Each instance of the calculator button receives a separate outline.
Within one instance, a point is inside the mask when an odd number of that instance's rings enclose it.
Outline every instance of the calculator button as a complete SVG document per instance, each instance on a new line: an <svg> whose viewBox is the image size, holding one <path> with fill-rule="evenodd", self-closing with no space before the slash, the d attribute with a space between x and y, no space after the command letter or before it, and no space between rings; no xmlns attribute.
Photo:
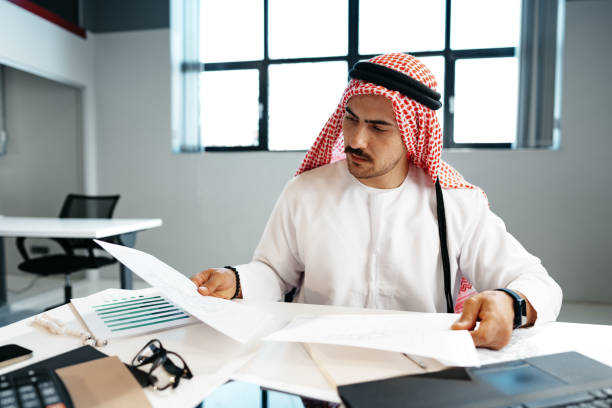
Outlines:
<svg viewBox="0 0 612 408"><path fill-rule="evenodd" d="M18 388L18 393L22 408L41 408L40 402L34 386L30 385L23 385Z"/></svg>
<svg viewBox="0 0 612 408"><path fill-rule="evenodd" d="M0 391L0 398L4 398L10 396L14 396L14 391L11 389L5 389L7 390Z"/></svg>
<svg viewBox="0 0 612 408"><path fill-rule="evenodd" d="M38 399L34 399L36 400L32 400L22 401L22 408L42 408L42 407Z"/></svg>
<svg viewBox="0 0 612 408"><path fill-rule="evenodd" d="M30 392L35 392L35 389L33 385L24 385L20 387L19 386L18 390L20 394Z"/></svg>
<svg viewBox="0 0 612 408"><path fill-rule="evenodd" d="M47 397L43 397L43 401L46 406L52 405L57 403L60 402L61 402L59 397L56 393L55 395Z"/></svg>
<svg viewBox="0 0 612 408"><path fill-rule="evenodd" d="M40 390L41 394L41 395L45 396L49 396L57 394L54 388L49 388L49 387L47 388L43 388Z"/></svg>
<svg viewBox="0 0 612 408"><path fill-rule="evenodd" d="M38 384L39 391L45 405L48 406L60 402L60 399L55 387L52 382L46 381Z"/></svg>
<svg viewBox="0 0 612 408"><path fill-rule="evenodd" d="M14 396L12 396L8 397L0 398L0 407L4 407L9 405L16 404L16 400Z"/></svg>
<svg viewBox="0 0 612 408"><path fill-rule="evenodd" d="M31 392L20 392L20 398L22 401L31 400L37 400L38 398L35 391L34 393L33 391Z"/></svg>
<svg viewBox="0 0 612 408"><path fill-rule="evenodd" d="M54 384L50 381L43 381L45 382L40 382L38 385L39 389L52 388L54 389L55 388Z"/></svg>

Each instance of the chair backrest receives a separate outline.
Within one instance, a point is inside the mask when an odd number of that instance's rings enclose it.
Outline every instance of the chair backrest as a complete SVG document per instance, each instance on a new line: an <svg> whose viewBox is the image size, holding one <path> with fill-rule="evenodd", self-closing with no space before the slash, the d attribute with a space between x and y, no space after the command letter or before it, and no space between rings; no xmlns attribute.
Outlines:
<svg viewBox="0 0 612 408"><path fill-rule="evenodd" d="M62 206L59 216L61 218L112 218L113 213L120 195L96 196L91 196L75 194L68 194ZM74 249L91 249L98 247L91 239L68 239L62 238L60 239L55 239L65 250Z"/></svg>
<svg viewBox="0 0 612 408"><path fill-rule="evenodd" d="M120 195L102 196L90 196L74 194L68 194L63 204L59 217L62 218L111 218Z"/></svg>

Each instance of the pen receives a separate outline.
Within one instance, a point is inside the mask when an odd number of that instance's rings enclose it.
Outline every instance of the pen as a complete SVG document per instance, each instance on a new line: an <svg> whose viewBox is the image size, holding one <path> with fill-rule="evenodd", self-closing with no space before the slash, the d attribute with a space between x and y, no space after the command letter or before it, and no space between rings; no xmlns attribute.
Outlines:
<svg viewBox="0 0 612 408"><path fill-rule="evenodd" d="M409 355L405 353L402 353L404 356L416 364L424 370L427 370L427 367L425 363L421 360L414 356Z"/></svg>

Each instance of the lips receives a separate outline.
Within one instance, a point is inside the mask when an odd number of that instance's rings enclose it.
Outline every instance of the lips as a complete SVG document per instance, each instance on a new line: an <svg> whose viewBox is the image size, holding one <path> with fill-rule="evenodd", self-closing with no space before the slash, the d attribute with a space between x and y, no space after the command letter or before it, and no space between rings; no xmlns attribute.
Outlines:
<svg viewBox="0 0 612 408"><path fill-rule="evenodd" d="M354 153L349 153L349 155L352 161L358 164L361 163L365 163L369 161L369 159L362 156L355 155Z"/></svg>

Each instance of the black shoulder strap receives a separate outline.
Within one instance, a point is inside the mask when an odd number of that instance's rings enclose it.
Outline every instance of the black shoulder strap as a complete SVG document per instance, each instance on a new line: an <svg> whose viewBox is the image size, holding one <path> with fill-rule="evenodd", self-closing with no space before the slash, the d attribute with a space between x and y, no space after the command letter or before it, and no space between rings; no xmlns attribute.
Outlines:
<svg viewBox="0 0 612 408"><path fill-rule="evenodd" d="M454 309L451 291L450 274L450 264L448 250L445 211L442 190L438 177L435 184L436 192L437 213L439 236L444 276L444 287L447 310L448 313L454 313Z"/></svg>

